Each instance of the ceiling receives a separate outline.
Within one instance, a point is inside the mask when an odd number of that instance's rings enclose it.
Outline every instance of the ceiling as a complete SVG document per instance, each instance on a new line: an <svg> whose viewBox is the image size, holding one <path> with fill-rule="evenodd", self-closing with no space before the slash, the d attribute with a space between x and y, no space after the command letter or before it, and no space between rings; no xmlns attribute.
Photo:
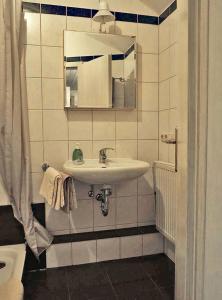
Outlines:
<svg viewBox="0 0 222 300"><path fill-rule="evenodd" d="M137 0L142 3L146 6L150 8L149 9L154 11L158 15L159 15L173 2L175 1L173 0Z"/></svg>

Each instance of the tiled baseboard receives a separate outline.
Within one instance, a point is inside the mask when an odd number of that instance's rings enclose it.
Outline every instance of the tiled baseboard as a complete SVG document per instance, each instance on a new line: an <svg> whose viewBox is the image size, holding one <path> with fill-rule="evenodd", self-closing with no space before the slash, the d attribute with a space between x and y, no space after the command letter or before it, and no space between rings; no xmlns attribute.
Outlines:
<svg viewBox="0 0 222 300"><path fill-rule="evenodd" d="M77 265L98 262L103 261L114 260L123 258L136 257L154 254L163 253L163 238L161 234L157 232L153 233L143 234L137 235L109 238L94 240L90 240L77 242L67 243L54 244L47 250L46 257L46 268L52 268L73 265Z"/></svg>

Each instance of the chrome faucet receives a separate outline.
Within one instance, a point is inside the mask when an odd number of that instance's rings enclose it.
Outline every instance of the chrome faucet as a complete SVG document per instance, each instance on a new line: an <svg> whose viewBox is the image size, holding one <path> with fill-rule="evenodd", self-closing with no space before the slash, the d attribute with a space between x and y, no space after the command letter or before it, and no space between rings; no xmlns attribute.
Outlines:
<svg viewBox="0 0 222 300"><path fill-rule="evenodd" d="M106 151L109 150L114 150L114 148L102 148L99 152L99 163L106 163L107 157Z"/></svg>

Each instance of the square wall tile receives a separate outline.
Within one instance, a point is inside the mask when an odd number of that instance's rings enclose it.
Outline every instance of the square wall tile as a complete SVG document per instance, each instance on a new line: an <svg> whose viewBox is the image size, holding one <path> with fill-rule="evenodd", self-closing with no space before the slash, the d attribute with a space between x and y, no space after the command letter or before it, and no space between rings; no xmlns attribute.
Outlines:
<svg viewBox="0 0 222 300"><path fill-rule="evenodd" d="M78 265L83 264L92 263L96 262L96 241L81 241L83 242L78 242L72 243L72 264L74 265Z"/></svg>
<svg viewBox="0 0 222 300"><path fill-rule="evenodd" d="M61 244L51 245L48 249L46 253L46 256L47 268L54 268L59 267L68 266L72 265L72 258L71 243L63 243L65 244Z"/></svg>
<svg viewBox="0 0 222 300"><path fill-rule="evenodd" d="M75 233L76 231L76 229L80 229L93 227L93 201L92 199L86 200L82 200L78 199L78 203L77 201L78 206L77 208L72 210L70 213L70 220L71 232Z"/></svg>
<svg viewBox="0 0 222 300"><path fill-rule="evenodd" d="M41 57L40 46L28 45L26 47L26 77L41 77Z"/></svg>
<svg viewBox="0 0 222 300"><path fill-rule="evenodd" d="M138 178L138 195L146 195L153 194L154 192L154 183L153 172L153 168L150 168L144 175ZM158 154L157 152L157 156L158 158Z"/></svg>
<svg viewBox="0 0 222 300"><path fill-rule="evenodd" d="M169 162L169 145L162 142L161 141L160 139L159 144L159 160L166 162Z"/></svg>
<svg viewBox="0 0 222 300"><path fill-rule="evenodd" d="M168 133L169 131L169 110L163 110L165 111L160 111L159 114L159 137L161 137L161 134Z"/></svg>
<svg viewBox="0 0 222 300"><path fill-rule="evenodd" d="M41 82L41 78L27 78L26 80L27 86L28 109L42 109L42 91Z"/></svg>
<svg viewBox="0 0 222 300"><path fill-rule="evenodd" d="M30 141L41 141L42 139L42 111L40 110L30 110L28 111L29 115L29 125Z"/></svg>
<svg viewBox="0 0 222 300"><path fill-rule="evenodd" d="M129 22L120 21L116 21L115 24L115 33L120 35L137 36L137 23Z"/></svg>
<svg viewBox="0 0 222 300"><path fill-rule="evenodd" d="M158 26L151 25L147 24L142 24L138 23L138 52L145 53L159 54L158 53Z"/></svg>
<svg viewBox="0 0 222 300"><path fill-rule="evenodd" d="M138 81L141 82L158 82L158 55L154 54L138 54Z"/></svg>
<svg viewBox="0 0 222 300"><path fill-rule="evenodd" d="M41 173L32 173L32 203L44 203L45 201L44 199L39 193L40 188L43 176L43 174Z"/></svg>
<svg viewBox="0 0 222 300"><path fill-rule="evenodd" d="M160 82L159 87L159 110L163 110L171 108L170 107L170 79L167 79L167 80Z"/></svg>
<svg viewBox="0 0 222 300"><path fill-rule="evenodd" d="M158 139L158 113L156 112L139 112L138 115L138 139Z"/></svg>
<svg viewBox="0 0 222 300"><path fill-rule="evenodd" d="M43 108L46 109L63 109L64 107L64 86L63 79L55 79L43 78L42 81L42 90L43 104Z"/></svg>
<svg viewBox="0 0 222 300"><path fill-rule="evenodd" d="M46 203L45 208L45 213L46 227L52 234L57 232L60 231L66 231L70 232L70 227L69 214L65 212L62 210L56 210L50 206Z"/></svg>
<svg viewBox="0 0 222 300"><path fill-rule="evenodd" d="M177 48L177 44L173 44L169 49L170 53L170 76L175 76L177 72L177 52L178 54Z"/></svg>
<svg viewBox="0 0 222 300"><path fill-rule="evenodd" d="M81 31L91 32L92 20L91 18L75 17L73 17L67 16L67 28L68 30Z"/></svg>
<svg viewBox="0 0 222 300"><path fill-rule="evenodd" d="M116 193L117 197L128 196L136 196L137 194L137 179L132 179L134 180L131 180L117 184L116 187Z"/></svg>
<svg viewBox="0 0 222 300"><path fill-rule="evenodd" d="M155 202L154 195L144 195L138 197L138 221L139 223L150 224L155 224Z"/></svg>
<svg viewBox="0 0 222 300"><path fill-rule="evenodd" d="M142 256L142 236L140 235L136 236L123 237L120 239L121 247L121 258L126 258Z"/></svg>
<svg viewBox="0 0 222 300"><path fill-rule="evenodd" d="M63 32L66 28L66 16L56 15L46 14L42 14L41 17L41 39L42 45L55 46L63 46Z"/></svg>
<svg viewBox="0 0 222 300"><path fill-rule="evenodd" d="M171 74L170 56L170 48L167 48L167 49L160 53L159 58L159 78L160 82L169 78Z"/></svg>
<svg viewBox="0 0 222 300"><path fill-rule="evenodd" d="M159 233L154 233L152 234L147 234L143 235L143 255L150 255L154 254L163 253L163 236Z"/></svg>
<svg viewBox="0 0 222 300"><path fill-rule="evenodd" d="M109 239L105 239L97 240L97 262L101 261L105 261L117 259L120 259L120 239L118 238L113 238Z"/></svg>
<svg viewBox="0 0 222 300"><path fill-rule="evenodd" d="M158 140L138 140L138 159L141 160L148 162L152 165L154 161L158 160Z"/></svg>
<svg viewBox="0 0 222 300"><path fill-rule="evenodd" d="M89 188L90 190L90 185L84 183L79 181L75 180L75 187L77 198L78 199L87 199L89 198L88 194Z"/></svg>
<svg viewBox="0 0 222 300"><path fill-rule="evenodd" d="M178 105L178 99L179 95L178 86L178 80L177 76L173 76L175 77L170 78L170 108L176 108Z"/></svg>
<svg viewBox="0 0 222 300"><path fill-rule="evenodd" d="M93 115L93 140L111 140L115 139L115 112L109 111L105 111L101 113L101 111L95 112L94 110Z"/></svg>
<svg viewBox="0 0 222 300"><path fill-rule="evenodd" d="M158 83L138 83L138 110L145 111L158 111Z"/></svg>
<svg viewBox="0 0 222 300"><path fill-rule="evenodd" d="M43 129L44 135L44 140L55 140L59 141L60 140L68 140L68 124L66 112L63 110L45 110L43 113L44 131Z"/></svg>
<svg viewBox="0 0 222 300"><path fill-rule="evenodd" d="M174 133L175 128L178 126L178 110L176 109L170 109L169 112L169 131L173 133Z"/></svg>
<svg viewBox="0 0 222 300"><path fill-rule="evenodd" d="M90 111L70 111L68 116L69 134L69 139L72 140L92 140L92 112Z"/></svg>
<svg viewBox="0 0 222 300"><path fill-rule="evenodd" d="M116 157L121 158L128 158L137 159L137 140L117 140L116 143Z"/></svg>
<svg viewBox="0 0 222 300"><path fill-rule="evenodd" d="M70 161L72 159L72 155L75 148L76 148L76 144L78 143L83 153L83 159L88 159L92 158L92 141L70 141L69 139L69 157Z"/></svg>
<svg viewBox="0 0 222 300"><path fill-rule="evenodd" d="M176 42L178 41L178 25L177 27L178 21L178 14L177 10L175 11L169 16L170 24L170 43L171 45Z"/></svg>
<svg viewBox="0 0 222 300"><path fill-rule="evenodd" d="M137 112L135 111L131 112L123 111L117 111L116 114L116 139L120 139L118 140L124 139L128 140L133 139L137 139Z"/></svg>
<svg viewBox="0 0 222 300"><path fill-rule="evenodd" d="M130 197L118 197L117 200L117 224L126 224L135 223L138 221L137 218L137 196L132 196Z"/></svg>
<svg viewBox="0 0 222 300"><path fill-rule="evenodd" d="M32 172L42 172L42 168L41 168L43 161L43 142L30 142L31 161L31 168Z"/></svg>
<svg viewBox="0 0 222 300"><path fill-rule="evenodd" d="M170 15L164 22L159 25L159 51L161 52L166 49L170 46L170 19Z"/></svg>
<svg viewBox="0 0 222 300"><path fill-rule="evenodd" d="M110 159L116 157L115 141L113 140L104 140L102 141L93 141L93 158L99 159L99 151L103 148L112 148L115 150L108 150L107 153L107 158Z"/></svg>
<svg viewBox="0 0 222 300"><path fill-rule="evenodd" d="M62 78L64 77L63 70L63 48L61 47L56 47L42 46L42 77L49 78Z"/></svg>
<svg viewBox="0 0 222 300"><path fill-rule="evenodd" d="M65 161L68 160L68 142L66 141L45 141L44 144L44 161L48 163L51 166L62 170L62 167Z"/></svg>
<svg viewBox="0 0 222 300"><path fill-rule="evenodd" d="M38 13L31 13L25 12L24 16L26 23L26 34L27 32L26 39L26 44L39 45L40 45L40 14Z"/></svg>
<svg viewBox="0 0 222 300"><path fill-rule="evenodd" d="M116 223L116 199L114 198L109 198L109 211L108 216L104 217L102 214L101 209L101 202L100 202L95 199L94 200L94 227L103 227L111 226L113 227ZM101 228L100 230L102 230Z"/></svg>

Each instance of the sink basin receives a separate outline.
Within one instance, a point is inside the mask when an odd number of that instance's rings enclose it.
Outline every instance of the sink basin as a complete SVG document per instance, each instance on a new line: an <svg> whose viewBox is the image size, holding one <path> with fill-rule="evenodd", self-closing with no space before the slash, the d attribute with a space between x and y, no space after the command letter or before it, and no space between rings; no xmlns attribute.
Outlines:
<svg viewBox="0 0 222 300"><path fill-rule="evenodd" d="M130 159L120 158L115 159L109 159L105 164L99 163L98 159L86 159L82 165L78 165L74 164L71 160L67 161L63 166L64 171L68 174L72 175L76 179L85 183L92 184L115 184L120 182L125 181L139 177L146 173L150 166L149 163L142 161Z"/></svg>

